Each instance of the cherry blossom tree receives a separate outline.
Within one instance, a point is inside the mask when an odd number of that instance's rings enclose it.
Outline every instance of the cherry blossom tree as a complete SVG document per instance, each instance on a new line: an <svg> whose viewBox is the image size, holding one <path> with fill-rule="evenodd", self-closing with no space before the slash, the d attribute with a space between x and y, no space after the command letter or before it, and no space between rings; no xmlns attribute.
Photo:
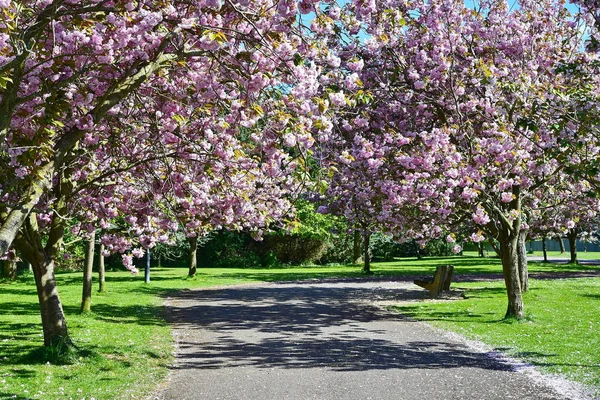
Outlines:
<svg viewBox="0 0 600 400"><path fill-rule="evenodd" d="M317 94L319 69L313 64L296 62L316 52L309 38L298 29L296 2L263 0L250 2L226 0L178 1L41 0L24 2L2 1L0 7L0 169L3 179L0 185L0 254L14 244L32 264L39 296L45 345L68 343L68 332L54 277L54 259L60 247L66 224L73 215L82 215L81 232L93 232L97 221L101 227L120 214L128 218L129 229L147 249L177 223L158 205L162 202L140 180L146 179L148 170L162 171L158 166L172 163L196 165L195 177L204 171L205 176L226 186L236 179L258 188L262 177L286 176L290 182L297 177L291 173L312 143L311 131L315 118L326 121L307 106L307 101ZM262 174L224 176L218 160L245 162ZM235 195L214 203L199 201L198 206L213 207L213 217L221 211L226 219L246 209L228 204ZM107 252L121 251L133 244L129 239L110 232L101 238ZM176 193L177 185L170 186L178 203L201 197L204 190L199 182L194 193ZM173 168L158 176L168 182L185 181L187 172ZM265 204L262 217L282 205L275 199ZM309 12L318 2L304 1L300 11ZM281 146L296 147L295 157ZM124 261L130 265L130 255L124 253ZM206 155L212 162L201 161Z"/></svg>
<svg viewBox="0 0 600 400"><path fill-rule="evenodd" d="M364 64L358 77L374 100L351 118L340 114L334 132L339 138L350 133L356 140L349 140L328 159L343 176L348 168L339 155L346 151L351 155L350 168L366 161L366 170L377 170L380 183L369 184L371 204L387 203L386 207L365 207L362 211L379 219L378 223L393 232L413 235L418 238L438 237L469 218L477 227L470 237L476 243L490 236L499 242L508 299L507 317L521 318L524 314L522 296L524 271L519 271L519 246L523 247L529 222L527 217L536 202L535 190L555 187L557 197L563 194L558 177L575 181L580 177L562 173L596 157L599 148L591 138L586 119L580 116L584 97L577 94L577 89L589 84L583 76L569 73L571 61L582 60L589 56L581 53L583 34L561 1L520 1L518 7L510 7L504 1L480 1L473 10L460 1L428 2L419 0L359 2L347 6L367 28L369 36L362 48L348 46L338 51L349 72L356 62ZM576 154L564 142L576 142L581 151ZM357 187L365 182L357 179Z"/></svg>

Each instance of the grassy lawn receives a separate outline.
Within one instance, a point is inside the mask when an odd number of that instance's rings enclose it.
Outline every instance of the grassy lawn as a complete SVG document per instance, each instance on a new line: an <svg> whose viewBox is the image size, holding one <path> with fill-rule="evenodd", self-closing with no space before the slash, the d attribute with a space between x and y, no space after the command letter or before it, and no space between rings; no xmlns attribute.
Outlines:
<svg viewBox="0 0 600 400"><path fill-rule="evenodd" d="M171 359L172 343L169 326L165 323L161 306L164 295L173 290L264 281L328 278L361 277L360 266L307 266L270 269L202 269L197 277L187 280L185 268L176 269L156 268L152 270L152 283L145 285L142 276L133 276L126 272L109 272L107 276L108 292L104 294L94 293L91 315L78 315L81 292L81 273L62 273L57 276L60 292L73 340L80 349L80 354L67 365L54 365L44 362L41 350L42 336L36 290L31 276L20 277L16 282L0 282L0 398L33 399L119 399L144 398L164 377ZM417 317L427 317L427 306L435 313L451 313L457 321L451 323L449 318L434 318L436 323L461 325L461 321L471 321L473 313L483 315L491 325L515 329L521 326L537 327L531 335L540 335L548 329L539 322L544 314L534 307L536 296L561 294L564 290L545 290L560 281L534 282L534 288L526 300L528 310L534 317L532 323L508 325L497 321L502 315L505 302L501 283L492 283L489 290L471 292L467 307L484 307L479 311L465 311L463 302L444 304L422 304L417 308L406 311ZM429 258L418 261L413 258L373 264L375 275L400 276L431 275L438 264L455 264L457 274L501 273L500 260L493 258L466 257ZM583 271L598 267L532 263L531 270L548 272ZM563 300L555 303L540 302L540 307L553 315L570 303ZM598 320L578 319L582 315L592 315L591 311L584 314L566 311L559 314L577 315L574 323L585 323L598 329ZM598 297L588 297L589 306L598 308ZM508 342L497 346L513 348L513 334ZM453 311L446 311L434 307L460 307ZM474 290L484 284L464 285ZM589 341L594 337L583 332L582 337ZM597 286L586 293L600 293ZM555 354L555 350L543 350L548 354ZM576 282L593 282L598 285L596 279ZM479 322L474 320L469 325L478 326ZM590 369L598 375L597 366ZM527 348L528 352L544 352Z"/></svg>
<svg viewBox="0 0 600 400"><path fill-rule="evenodd" d="M531 288L524 298L527 317L524 322L505 321L501 319L506 309L506 293L502 282L460 283L457 288L465 290L466 299L455 301L431 301L409 306L394 307L395 310L419 320L426 321L441 328L457 332L467 337L482 341L505 353L523 359L547 372L562 374L568 378L589 385L600 397L600 337L598 333L600 328L600 278L578 279L531 280Z"/></svg>

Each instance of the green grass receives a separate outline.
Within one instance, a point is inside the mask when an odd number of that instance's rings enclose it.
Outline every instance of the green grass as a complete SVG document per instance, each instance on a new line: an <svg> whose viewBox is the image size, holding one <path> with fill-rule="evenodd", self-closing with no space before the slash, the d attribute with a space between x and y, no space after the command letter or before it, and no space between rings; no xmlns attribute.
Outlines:
<svg viewBox="0 0 600 400"><path fill-rule="evenodd" d="M361 266L305 266L270 269L200 269L197 277L188 280L185 268L176 269L156 268L152 270L152 283L145 285L142 276L133 276L126 272L109 272L107 278L108 292L104 294L94 293L91 315L78 315L81 292L81 273L62 273L57 275L60 293L73 341L81 350L70 365L52 365L45 362L40 351L42 336L37 297L32 277L23 277L14 282L0 282L0 398L79 399L85 398L106 399L144 398L164 377L171 361L172 341L169 328L164 319L161 306L164 296L174 290L252 282L306 279L362 277ZM500 260L493 258L480 259L475 257L440 257L421 260L401 259L391 262L374 263L372 268L376 275L391 276L431 275L437 265L455 264L457 274L492 273L497 274L501 272ZM598 267L532 263L531 271L559 272L570 271L584 271ZM496 300L496 306L504 307L505 301L502 292ZM503 310L494 310L495 319L503 315Z"/></svg>
<svg viewBox="0 0 600 400"><path fill-rule="evenodd" d="M395 310L416 319L428 322L443 329L455 331L467 337L482 341L507 354L523 359L547 372L562 374L568 378L585 384L592 388L596 395L600 395L600 340L598 333L600 326L600 278L578 279L531 280L531 288L524 296L526 319L521 322L502 320L506 307L506 293L502 282L461 283L458 288L465 290L466 299L455 301L429 301L415 305L394 307Z"/></svg>

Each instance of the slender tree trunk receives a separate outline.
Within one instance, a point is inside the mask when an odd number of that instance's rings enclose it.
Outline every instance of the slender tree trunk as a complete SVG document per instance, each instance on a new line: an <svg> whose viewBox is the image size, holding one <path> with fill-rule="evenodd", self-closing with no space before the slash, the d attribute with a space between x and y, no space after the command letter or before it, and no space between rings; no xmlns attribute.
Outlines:
<svg viewBox="0 0 600 400"><path fill-rule="evenodd" d="M502 251L501 247L498 246L496 242L493 238L489 238L489 243L497 255L502 258Z"/></svg>
<svg viewBox="0 0 600 400"><path fill-rule="evenodd" d="M367 232L365 232L363 236L364 240L364 261L363 272L367 274L371 274L370 261L370 238L371 234Z"/></svg>
<svg viewBox="0 0 600 400"><path fill-rule="evenodd" d="M355 230L353 234L353 252L352 263L357 265L360 261L361 255L361 235L360 231L356 230Z"/></svg>
<svg viewBox="0 0 600 400"><path fill-rule="evenodd" d="M577 249L576 245L578 233L577 228L573 228L568 230L567 237L569 242L570 258L570 263L578 264L578 260Z"/></svg>
<svg viewBox="0 0 600 400"><path fill-rule="evenodd" d="M510 235L506 232L502 232L499 238L501 253L502 251L502 261L503 271L508 298L508 305L505 317L510 317L520 319L524 317L524 308L519 273L518 238L518 234Z"/></svg>
<svg viewBox="0 0 600 400"><path fill-rule="evenodd" d="M478 245L478 256L483 258L484 256L485 258L484 247L483 242L479 242Z"/></svg>
<svg viewBox="0 0 600 400"><path fill-rule="evenodd" d="M0 261L2 264L2 277L5 278L9 280L14 280L16 277L17 268L17 264L15 260L11 260L7 259L7 260Z"/></svg>
<svg viewBox="0 0 600 400"><path fill-rule="evenodd" d="M86 249L85 260L83 272L83 281L82 298L80 310L80 314L81 313L91 312L92 284L93 268L94 260L95 238L95 233L92 233L90 237L87 242Z"/></svg>
<svg viewBox="0 0 600 400"><path fill-rule="evenodd" d="M105 292L106 289L105 284L105 261L103 253L104 251L104 244L101 243L99 246L98 259L98 270L99 288L99 292Z"/></svg>
<svg viewBox="0 0 600 400"><path fill-rule="evenodd" d="M145 276L145 283L150 283L150 263L151 259L150 254L150 249L147 249L146 257Z"/></svg>
<svg viewBox="0 0 600 400"><path fill-rule="evenodd" d="M197 271L197 247L198 239L195 235L194 237L187 237L190 248L189 251L189 267L188 276L191 277L195 276Z"/></svg>
<svg viewBox="0 0 600 400"><path fill-rule="evenodd" d="M518 241L518 261L519 275L522 293L528 291L528 266L526 244L527 236L529 232L529 229L521 229L519 234Z"/></svg>
<svg viewBox="0 0 600 400"><path fill-rule="evenodd" d="M563 254L565 252L565 248L564 243L561 236L559 235L556 236L556 241L558 242L560 250L560 254Z"/></svg>
<svg viewBox="0 0 600 400"><path fill-rule="evenodd" d="M546 236L542 237L542 244L543 258L544 262L548 262L547 251L546 240Z"/></svg>
<svg viewBox="0 0 600 400"><path fill-rule="evenodd" d="M413 240L413 244L415 249L416 256L418 260L421 260L423 257L420 251L420 245L415 241L417 240Z"/></svg>

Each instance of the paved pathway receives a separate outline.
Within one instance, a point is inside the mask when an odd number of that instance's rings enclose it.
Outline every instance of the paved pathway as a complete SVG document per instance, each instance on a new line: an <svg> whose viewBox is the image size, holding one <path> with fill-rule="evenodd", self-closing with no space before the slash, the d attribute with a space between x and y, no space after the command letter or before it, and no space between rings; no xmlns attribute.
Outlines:
<svg viewBox="0 0 600 400"><path fill-rule="evenodd" d="M545 400L566 398L523 373L514 372L513 366L506 361L500 361L422 323L414 322L376 306L375 302L395 302L421 298L425 292L409 282L354 282L314 283L266 284L185 292L168 300L168 313L174 325L178 351L175 363L165 387L156 398L184 400L253 399L259 400L310 399L378 399L474 400L493 399L528 399Z"/></svg>

